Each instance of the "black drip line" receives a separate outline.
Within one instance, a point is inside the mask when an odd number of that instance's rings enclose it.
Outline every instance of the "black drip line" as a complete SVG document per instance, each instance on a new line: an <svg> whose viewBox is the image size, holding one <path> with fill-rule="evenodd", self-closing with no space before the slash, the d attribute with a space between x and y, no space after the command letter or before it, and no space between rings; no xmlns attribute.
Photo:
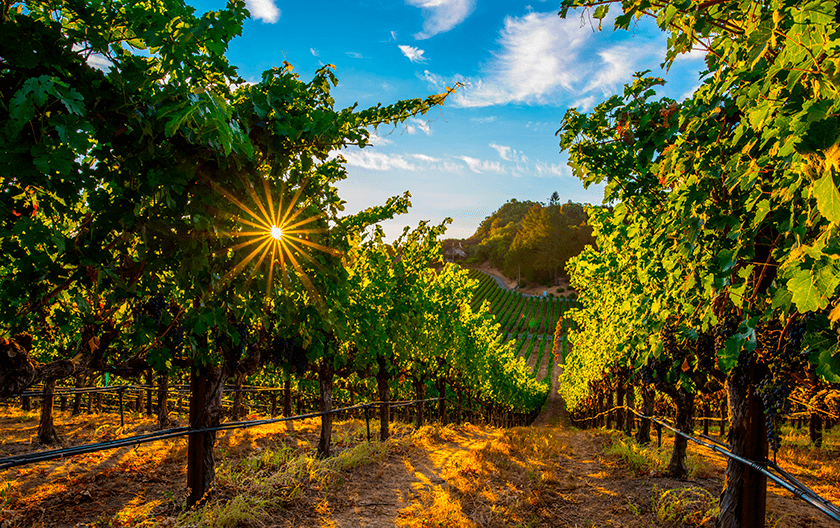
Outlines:
<svg viewBox="0 0 840 528"><path fill-rule="evenodd" d="M736 455L730 451L727 445L702 435L715 443L704 442L672 426L662 419L656 417L643 415L634 409L626 406L617 406L600 414L595 417L620 409L631 412L640 418L649 420L674 432L685 438L745 465L761 473L778 485L789 491L797 498L801 499L836 521L840 522L840 508L821 496L817 494L794 477L780 468L774 461L767 460L762 464ZM782 475L781 477L767 470L766 466L770 466Z"/></svg>
<svg viewBox="0 0 840 528"><path fill-rule="evenodd" d="M99 451L131 446L194 434L227 430L241 429L270 424L312 418L332 414L360 409L364 409L368 426L368 438L370 442L369 411L384 403L392 407L398 407L439 400L439 397L430 399L392 402L371 402L348 407L287 417L245 421L227 422L215 427L196 429L189 427L178 427L106 442L101 442L10 457L0 458L0 470L29 464Z"/></svg>

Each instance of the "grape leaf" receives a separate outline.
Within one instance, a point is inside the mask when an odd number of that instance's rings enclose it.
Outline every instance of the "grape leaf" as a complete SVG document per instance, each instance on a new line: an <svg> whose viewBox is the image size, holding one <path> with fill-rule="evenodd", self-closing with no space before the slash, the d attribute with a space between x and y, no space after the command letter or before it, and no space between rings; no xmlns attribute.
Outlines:
<svg viewBox="0 0 840 528"><path fill-rule="evenodd" d="M821 214L834 224L840 223L840 193L835 185L830 171L827 171L822 178L817 181L814 187L814 191L817 202L817 206Z"/></svg>
<svg viewBox="0 0 840 528"><path fill-rule="evenodd" d="M793 302L800 312L814 311L820 309L823 300L818 293L817 280L810 270L804 269L798 269L787 283L788 290L793 294Z"/></svg>

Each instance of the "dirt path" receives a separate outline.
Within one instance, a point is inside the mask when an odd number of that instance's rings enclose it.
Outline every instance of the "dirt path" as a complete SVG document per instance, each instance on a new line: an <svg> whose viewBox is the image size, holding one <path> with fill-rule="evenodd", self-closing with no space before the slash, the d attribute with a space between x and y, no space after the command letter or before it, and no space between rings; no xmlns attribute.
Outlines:
<svg viewBox="0 0 840 528"><path fill-rule="evenodd" d="M561 354L560 361L556 362L553 370L551 384L551 389L542 410L531 426L538 426L559 425L568 426L570 423L569 415L565 407L565 403L559 395L559 376L562 371L563 358ZM555 361L553 355L549 353L548 361Z"/></svg>

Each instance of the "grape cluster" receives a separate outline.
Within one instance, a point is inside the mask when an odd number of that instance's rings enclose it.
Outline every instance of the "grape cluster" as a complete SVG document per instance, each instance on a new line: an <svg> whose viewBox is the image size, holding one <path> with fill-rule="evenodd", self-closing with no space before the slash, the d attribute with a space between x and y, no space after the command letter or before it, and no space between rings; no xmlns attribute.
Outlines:
<svg viewBox="0 0 840 528"><path fill-rule="evenodd" d="M706 372L712 372L715 368L715 359L716 355L715 340L712 334L703 331L698 337L695 343L695 349L696 355L700 369Z"/></svg>
<svg viewBox="0 0 840 528"><path fill-rule="evenodd" d="M675 357L678 350L674 326L671 324L667 324L661 329L660 336L662 340L665 352L672 357Z"/></svg>
<svg viewBox="0 0 840 528"><path fill-rule="evenodd" d="M641 382L646 385L651 385L655 383L655 372L650 364L646 364L641 366L638 371Z"/></svg>
<svg viewBox="0 0 840 528"><path fill-rule="evenodd" d="M156 293L149 301L147 301L144 307L146 314L154 320L155 325L159 325L161 320L162 313L165 306L164 296L160 293Z"/></svg>
<svg viewBox="0 0 840 528"><path fill-rule="evenodd" d="M719 351L724 348L727 339L736 333L739 325L738 317L733 313L728 313L713 329L715 351Z"/></svg>
<svg viewBox="0 0 840 528"><path fill-rule="evenodd" d="M790 406L788 398L792 391L792 387L788 379L782 380L766 377L756 385L756 392L762 400L764 406L767 437L770 448L776 453L779 449L781 441L781 424L779 418L780 415L784 415L790 412Z"/></svg>
<svg viewBox="0 0 840 528"><path fill-rule="evenodd" d="M184 339L184 327L181 325L177 325L168 332L165 339L165 345L168 350L173 357L181 347Z"/></svg>
<svg viewBox="0 0 840 528"><path fill-rule="evenodd" d="M284 364L289 366L290 370L300 375L306 371L307 367L307 355L306 350L299 345L299 340L295 337L287 338L276 336L272 339L271 348L271 357L273 362Z"/></svg>
<svg viewBox="0 0 840 528"><path fill-rule="evenodd" d="M730 380L735 386L742 387L747 387L752 381L751 371L755 363L755 352L750 352L746 349L742 349L740 353L736 364L732 369L730 373Z"/></svg>

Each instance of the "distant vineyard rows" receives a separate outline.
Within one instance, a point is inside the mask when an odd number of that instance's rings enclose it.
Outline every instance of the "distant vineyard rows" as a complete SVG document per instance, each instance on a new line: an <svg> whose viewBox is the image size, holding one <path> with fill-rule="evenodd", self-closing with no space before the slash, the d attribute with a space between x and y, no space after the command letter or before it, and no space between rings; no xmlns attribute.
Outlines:
<svg viewBox="0 0 840 528"><path fill-rule="evenodd" d="M507 338L516 340L515 354L528 362L532 356L536 356L533 371L534 375L538 374L540 366L552 352L554 338L563 337L558 344L558 354L566 355L566 323L564 314L576 304L573 299L565 297L543 297L524 295L518 292L500 288L493 277L477 270L470 270L470 277L479 282L470 305L475 310L487 300L492 315L500 326L498 331ZM549 361L546 375L540 380L550 383L554 362Z"/></svg>

